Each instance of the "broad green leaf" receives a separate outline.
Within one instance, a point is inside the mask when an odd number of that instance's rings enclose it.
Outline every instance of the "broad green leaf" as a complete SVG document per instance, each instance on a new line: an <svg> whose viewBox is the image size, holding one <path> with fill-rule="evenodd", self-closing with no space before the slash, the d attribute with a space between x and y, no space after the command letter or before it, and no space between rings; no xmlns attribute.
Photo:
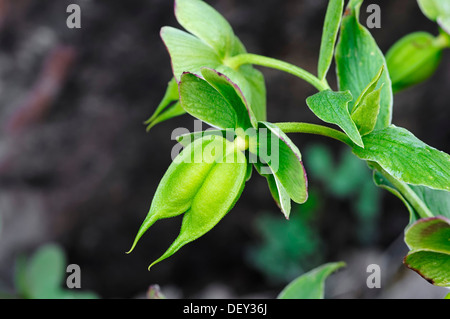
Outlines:
<svg viewBox="0 0 450 319"><path fill-rule="evenodd" d="M405 233L405 241L411 250L404 259L404 263L434 285L446 287L450 287L450 220L443 217L435 217L419 220L409 227Z"/></svg>
<svg viewBox="0 0 450 319"><path fill-rule="evenodd" d="M375 130L367 135L363 136L363 140L365 148L354 146L353 153L362 159L376 162L393 177L409 184L426 186L435 189L450 190L450 156L426 144L418 139L406 129L392 125L380 130Z"/></svg>
<svg viewBox="0 0 450 319"><path fill-rule="evenodd" d="M171 58L173 73L177 81L179 81L183 72L190 72L199 75L202 67L216 68L222 63L219 57L213 49L198 38L184 31L171 27L163 27L161 30L161 36L170 54Z"/></svg>
<svg viewBox="0 0 450 319"><path fill-rule="evenodd" d="M424 186L420 186L410 185L411 188L417 195L426 205L433 214L435 216L443 216L450 219L450 192L442 190L438 190L429 188Z"/></svg>
<svg viewBox="0 0 450 319"><path fill-rule="evenodd" d="M450 255L441 253L434 252L423 250L418 250L410 253L405 257L404 261L407 266L411 269L415 271L425 279L434 285L439 286L446 287L450 287Z"/></svg>
<svg viewBox="0 0 450 319"><path fill-rule="evenodd" d="M411 250L430 250L441 253L450 254L450 220L443 217L434 217L432 218L420 219L408 228L405 233L405 242Z"/></svg>
<svg viewBox="0 0 450 319"><path fill-rule="evenodd" d="M349 113L348 104L352 99L352 95L349 91L341 92L336 92L329 90L325 90L307 98L306 103L316 116L325 122L338 125L350 138L353 142L362 147L364 146L359 132Z"/></svg>
<svg viewBox="0 0 450 319"><path fill-rule="evenodd" d="M238 127L238 117L235 108L213 87L206 81L190 73L184 73L181 78L180 87L180 103L184 110L191 115L211 125L223 129L232 129Z"/></svg>
<svg viewBox="0 0 450 319"><path fill-rule="evenodd" d="M333 58L334 49L341 20L343 10L344 2L343 0L329 0L323 28L319 58L318 67L318 78L321 80L325 79Z"/></svg>
<svg viewBox="0 0 450 319"><path fill-rule="evenodd" d="M211 170L204 178L200 188L196 192L191 201L190 206L183 218L180 234L164 254L150 265L149 269L154 265L169 257L179 250L183 246L197 239L205 234L213 228L232 208L240 196L244 187L247 174L247 162L244 154L238 150L224 155L222 161L215 163Z"/></svg>
<svg viewBox="0 0 450 319"><path fill-rule="evenodd" d="M61 248L55 244L49 244L40 248L32 257L28 264L26 271L26 284L29 297L33 299L42 299L51 298L56 290L60 289L65 273L66 261L65 256Z"/></svg>
<svg viewBox="0 0 450 319"><path fill-rule="evenodd" d="M442 190L437 190L422 186L408 185L416 194L434 216L442 216L450 218L450 192ZM419 215L400 192L381 174L375 170L374 175L374 181L376 185L389 191L402 200L410 214L410 218L409 225L417 221L420 217Z"/></svg>
<svg viewBox="0 0 450 319"><path fill-rule="evenodd" d="M210 144L218 150L222 148L224 141L220 136L205 136L204 138L198 139L187 146L175 159L171 164L161 180L155 193L149 211L138 232L129 253L133 250L138 241L147 230L157 221L161 219L174 217L182 214L190 208L194 197L202 186L205 178L210 172L215 165L214 157L211 159L205 149Z"/></svg>
<svg viewBox="0 0 450 319"><path fill-rule="evenodd" d="M450 35L450 2L446 0L418 0L418 4L425 16L426 16L431 20L437 22L442 29L448 34Z"/></svg>
<svg viewBox="0 0 450 319"><path fill-rule="evenodd" d="M256 127L258 121L264 121L266 117L266 95L264 78L260 72L249 65L243 65L237 71L225 65L221 65L215 69L226 75L231 81L237 85L245 98L246 101L249 106L249 114L252 125Z"/></svg>
<svg viewBox="0 0 450 319"><path fill-rule="evenodd" d="M393 91L397 92L414 85L422 82L432 76L439 65L441 60L443 47L436 38L432 34L425 32L414 32L398 40L389 50L386 55L386 60L392 82Z"/></svg>
<svg viewBox="0 0 450 319"><path fill-rule="evenodd" d="M297 278L284 288L278 296L277 299L324 299L324 289L325 281L332 273L345 266L345 262L336 262L322 265Z"/></svg>
<svg viewBox="0 0 450 319"><path fill-rule="evenodd" d="M259 122L260 126L258 132L258 137L257 156L261 159L269 166L278 186L283 186L284 190L278 187L278 191L282 193L286 192L293 201L297 203L304 203L308 198L306 173L303 166L301 154L299 150L286 134L281 131L277 126L271 123L263 122ZM250 146L250 152L256 152Z"/></svg>
<svg viewBox="0 0 450 319"><path fill-rule="evenodd" d="M234 108L237 118L237 127L244 129L250 128L252 125L250 122L249 111L250 113L249 107L245 98L240 88L227 77L225 75L218 72L212 69L203 68L201 72L206 81L217 90L230 105Z"/></svg>
<svg viewBox="0 0 450 319"><path fill-rule="evenodd" d="M175 0L175 15L178 22L189 32L196 36L215 50L218 56L224 58L236 45L234 42L236 38L231 27L221 14L205 2L200 0Z"/></svg>
<svg viewBox="0 0 450 319"><path fill-rule="evenodd" d="M380 67L385 66L385 70L379 79L378 88L382 86L380 97L380 109L376 125L377 130L391 124L393 99L392 95L391 80L387 71L385 58L369 31L359 23L359 11L363 0L351 0L347 6L341 25L340 37L336 49L335 56L339 90L344 91L349 90L353 97L360 96L363 91L380 70ZM353 110L356 100L348 104L350 112Z"/></svg>
<svg viewBox="0 0 450 319"><path fill-rule="evenodd" d="M450 16L450 2L446 0L418 0L418 3L420 8L424 14L428 18L433 21L436 21L439 17L444 16Z"/></svg>
<svg viewBox="0 0 450 319"><path fill-rule="evenodd" d="M177 0L175 11L178 22L190 33L168 27L162 28L161 35L168 49L171 59L174 76L179 82L182 72L189 72L200 76L202 67L214 69L224 74L241 89L252 111L250 115L253 125L256 126L257 122L266 120L266 94L264 78L261 72L255 69L250 65L243 65L236 70L227 66L226 62L227 58L246 53L246 49L241 42L234 34L228 22L213 8L204 2L197 0Z"/></svg>

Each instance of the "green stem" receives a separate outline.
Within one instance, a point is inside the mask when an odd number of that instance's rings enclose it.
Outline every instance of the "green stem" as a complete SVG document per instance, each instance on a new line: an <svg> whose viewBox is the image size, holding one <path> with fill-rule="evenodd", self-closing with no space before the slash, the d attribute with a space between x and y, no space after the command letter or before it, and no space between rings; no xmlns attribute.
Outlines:
<svg viewBox="0 0 450 319"><path fill-rule="evenodd" d="M391 175L381 167L378 163L372 162L373 167L377 170L397 189L417 212L421 218L427 218L435 216L432 213L425 204L411 188L405 182L398 180Z"/></svg>
<svg viewBox="0 0 450 319"><path fill-rule="evenodd" d="M439 48L441 49L450 48L450 35L446 34L443 30L435 39L435 45Z"/></svg>
<svg viewBox="0 0 450 319"><path fill-rule="evenodd" d="M329 137L342 142L346 144L352 148L354 144L348 136L344 133L334 129L325 126L314 124L309 123L293 122L283 122L281 123L273 123L276 125L285 133L302 133L320 135L324 136Z"/></svg>
<svg viewBox="0 0 450 319"><path fill-rule="evenodd" d="M226 59L225 64L232 68L236 69L245 64L253 64L280 70L289 73L302 79L306 81L312 85L320 91L331 89L326 81L327 80L322 81L312 74L305 70L289 63L272 58L267 57L254 54L241 54L236 56L232 57Z"/></svg>
<svg viewBox="0 0 450 319"><path fill-rule="evenodd" d="M445 33L440 33L434 40L434 45L441 49L442 50L448 48L450 48L450 37L449 35Z"/></svg>

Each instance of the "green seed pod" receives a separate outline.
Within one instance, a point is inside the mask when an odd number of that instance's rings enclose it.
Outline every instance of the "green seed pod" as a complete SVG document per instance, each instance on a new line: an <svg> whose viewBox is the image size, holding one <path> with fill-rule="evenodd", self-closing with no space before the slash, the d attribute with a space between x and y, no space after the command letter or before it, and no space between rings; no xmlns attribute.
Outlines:
<svg viewBox="0 0 450 319"><path fill-rule="evenodd" d="M164 254L150 265L149 269L157 263L171 256L183 246L202 236L212 229L232 208L240 196L244 187L247 170L247 165L244 153L237 151L229 153L225 156L222 162L216 163L210 172L206 177L202 185L194 197L190 208L185 214L183 218L180 234Z"/></svg>
<svg viewBox="0 0 450 319"><path fill-rule="evenodd" d="M183 150L170 166L160 183L157 189L148 214L141 226L129 252L133 250L141 236L158 220L177 216L186 212L180 237L171 247L176 244L177 248L171 252L166 252L164 259L171 255L186 243L199 237L211 229L233 206L240 194L244 185L247 171L247 164L245 155L234 148L232 144L220 136L213 135L204 137L196 140Z"/></svg>
<svg viewBox="0 0 450 319"><path fill-rule="evenodd" d="M150 209L145 219L140 228L130 251L132 251L140 238L146 231L150 227L158 220L177 216L187 211L191 205L192 199L198 191L203 183L205 177L215 165L214 161L203 159L203 151L209 144L213 143L219 147L222 144L219 144L211 138L205 138L197 140L186 147L171 164L162 179L154 195ZM201 157L199 161L199 153Z"/></svg>
<svg viewBox="0 0 450 319"><path fill-rule="evenodd" d="M444 47L440 40L427 32L414 32L404 37L393 45L386 55L386 60L389 73L392 81L393 91L397 92L411 86L422 82L429 78L435 71L441 61L442 51Z"/></svg>

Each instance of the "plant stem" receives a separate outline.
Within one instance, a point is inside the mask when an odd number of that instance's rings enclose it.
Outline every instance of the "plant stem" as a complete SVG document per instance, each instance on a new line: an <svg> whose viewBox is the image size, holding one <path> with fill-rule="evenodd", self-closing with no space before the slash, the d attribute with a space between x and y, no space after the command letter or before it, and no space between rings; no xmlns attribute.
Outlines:
<svg viewBox="0 0 450 319"><path fill-rule="evenodd" d="M272 58L267 57L254 54L242 54L232 57L226 59L225 63L232 68L236 69L245 64L253 64L280 70L289 73L302 79L306 81L312 85L320 91L326 90L330 88L326 80L322 81L312 74L305 70L289 63Z"/></svg>
<svg viewBox="0 0 450 319"><path fill-rule="evenodd" d="M334 129L325 126L314 124L309 123L293 122L283 122L281 123L273 123L276 125L285 133L299 133L314 134L329 137L342 142L346 144L352 148L354 144L348 136L344 133Z"/></svg>
<svg viewBox="0 0 450 319"><path fill-rule="evenodd" d="M381 167L378 163L372 162L373 167L377 170L399 191L417 212L421 218L428 218L434 216L425 204L409 186L405 182L398 180L391 175Z"/></svg>
<svg viewBox="0 0 450 319"><path fill-rule="evenodd" d="M441 49L450 48L450 35L449 35L444 32L442 32L435 38L435 42L434 42L437 47Z"/></svg>

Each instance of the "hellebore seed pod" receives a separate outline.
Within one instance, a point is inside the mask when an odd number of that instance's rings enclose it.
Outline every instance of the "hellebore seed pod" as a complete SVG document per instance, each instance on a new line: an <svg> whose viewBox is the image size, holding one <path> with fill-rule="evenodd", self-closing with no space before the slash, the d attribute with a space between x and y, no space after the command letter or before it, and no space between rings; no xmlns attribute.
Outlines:
<svg viewBox="0 0 450 319"><path fill-rule="evenodd" d="M442 54L443 46L437 38L426 32L414 32L404 37L394 44L392 48L387 53L386 60L393 87L393 91L396 92L421 82L429 78L434 73L440 62Z"/></svg>
<svg viewBox="0 0 450 319"><path fill-rule="evenodd" d="M202 185L192 200L191 206L185 214L183 218L180 234L164 254L150 265L149 269L157 263L171 256L183 246L197 239L205 234L213 228L233 207L240 196L244 187L247 173L247 164L244 154L237 150L227 154L221 162L215 164L205 179Z"/></svg>
<svg viewBox="0 0 450 319"><path fill-rule="evenodd" d="M177 216L186 212L180 236L160 260L167 258L185 244L201 236L211 229L233 207L243 188L247 171L247 162L244 154L234 148L232 144L220 136L213 135L204 137L196 140L183 150L169 167L162 179L156 191L148 214L141 226L129 252L133 250L141 236L158 220Z"/></svg>

